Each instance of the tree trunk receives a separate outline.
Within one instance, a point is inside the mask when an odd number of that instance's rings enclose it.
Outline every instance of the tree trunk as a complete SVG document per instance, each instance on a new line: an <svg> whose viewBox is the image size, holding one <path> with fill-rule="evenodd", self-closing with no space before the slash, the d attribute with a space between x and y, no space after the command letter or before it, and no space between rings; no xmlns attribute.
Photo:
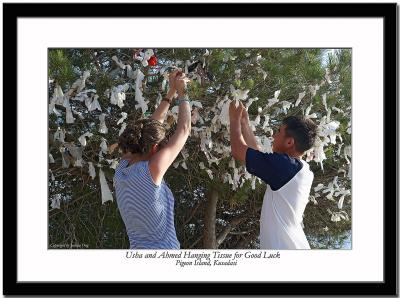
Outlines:
<svg viewBox="0 0 400 298"><path fill-rule="evenodd" d="M205 211L204 221L203 248L206 249L217 249L216 233L215 229L216 219L216 210L218 198L218 192L213 189L208 193Z"/></svg>

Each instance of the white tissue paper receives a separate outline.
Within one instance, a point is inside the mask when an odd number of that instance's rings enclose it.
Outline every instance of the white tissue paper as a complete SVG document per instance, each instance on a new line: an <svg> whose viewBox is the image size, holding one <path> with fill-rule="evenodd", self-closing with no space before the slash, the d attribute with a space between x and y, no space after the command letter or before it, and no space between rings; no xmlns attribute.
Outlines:
<svg viewBox="0 0 400 298"><path fill-rule="evenodd" d="M86 146L87 144L86 137L92 137L93 135L92 133L88 132L85 133L78 138L78 140L81 144L82 146Z"/></svg>
<svg viewBox="0 0 400 298"><path fill-rule="evenodd" d="M71 109L73 114L77 115L81 120L84 120L85 119L81 112L79 112L72 108L73 109Z"/></svg>
<svg viewBox="0 0 400 298"><path fill-rule="evenodd" d="M52 200L51 205L52 209L60 209L60 206L61 194L56 194L54 198L52 198Z"/></svg>
<svg viewBox="0 0 400 298"><path fill-rule="evenodd" d="M65 130L60 128L61 127L58 127L56 132L54 134L54 138L53 136L54 141L58 141L62 143L66 142L65 141L64 138L65 140Z"/></svg>
<svg viewBox="0 0 400 298"><path fill-rule="evenodd" d="M82 167L82 163L83 159L82 160L83 147L79 147L69 143L64 144L65 148L63 153L63 157L65 157L65 159L69 159L69 160L73 161L73 165L76 167ZM69 149L68 150L70 154L67 153L65 149ZM69 163L68 161L68 165L69 167Z"/></svg>
<svg viewBox="0 0 400 298"><path fill-rule="evenodd" d="M265 136L261 136L263 137L259 138L259 143L261 146L261 148L262 152L267 153L273 153L272 146L272 140L269 138Z"/></svg>
<svg viewBox="0 0 400 298"><path fill-rule="evenodd" d="M67 168L69 167L71 158L66 151L66 148L62 146L59 149L60 152L62 157L62 168Z"/></svg>
<svg viewBox="0 0 400 298"><path fill-rule="evenodd" d="M123 133L126 128L127 124L125 123L124 122L121 126L121 129L119 131L119 136Z"/></svg>
<svg viewBox="0 0 400 298"><path fill-rule="evenodd" d="M110 103L113 104L118 105L121 109L124 105L124 101L126 100L126 96L125 92L129 89L129 85L127 82L126 84L117 86L118 87L113 87L111 92L110 99Z"/></svg>
<svg viewBox="0 0 400 298"><path fill-rule="evenodd" d="M314 192L317 192L323 189L324 187L325 186L321 183L320 183L315 187L314 188Z"/></svg>
<svg viewBox="0 0 400 298"><path fill-rule="evenodd" d="M209 176L210 179L213 180L213 175L211 170L209 169L206 170L206 171Z"/></svg>
<svg viewBox="0 0 400 298"><path fill-rule="evenodd" d="M278 97L281 91L282 90L278 90L274 92L274 97L270 99L268 99L268 103L267 106L269 106L269 107L278 102L279 101Z"/></svg>
<svg viewBox="0 0 400 298"><path fill-rule="evenodd" d="M59 105L63 105L64 99L64 95L62 90L60 86L58 85L57 84L54 90L53 97L53 99L55 104Z"/></svg>
<svg viewBox="0 0 400 298"><path fill-rule="evenodd" d="M49 171L51 174L51 180L54 181L55 181L55 178L53 173L50 168Z"/></svg>
<svg viewBox="0 0 400 298"><path fill-rule="evenodd" d="M73 95L74 92L79 93L85 88L85 83L86 79L90 76L90 72L88 71L84 71L83 75L73 83L71 88L70 89L67 94L69 96Z"/></svg>
<svg viewBox="0 0 400 298"><path fill-rule="evenodd" d="M86 98L85 100L85 104L88 109L89 112L93 111L97 109L100 111L102 111L102 110L98 101L99 96L96 94L93 99L90 97Z"/></svg>
<svg viewBox="0 0 400 298"><path fill-rule="evenodd" d="M106 159L106 161L110 164L110 168L114 169L115 170L118 165L118 158L114 158L116 159Z"/></svg>
<svg viewBox="0 0 400 298"><path fill-rule="evenodd" d="M304 97L306 93L307 92L302 92L298 94L298 98L295 103L296 108Z"/></svg>
<svg viewBox="0 0 400 298"><path fill-rule="evenodd" d="M100 125L99 132L103 134L107 134L108 130L108 129L105 122L105 118L106 114L102 113L103 114L99 115Z"/></svg>
<svg viewBox="0 0 400 298"><path fill-rule="evenodd" d="M166 91L166 87L167 83L169 80L169 74L165 72L164 74L163 72L163 79L162 83L161 88L162 91Z"/></svg>
<svg viewBox="0 0 400 298"><path fill-rule="evenodd" d="M125 69L126 67L126 65L121 62L116 56L112 56L112 59L120 68Z"/></svg>
<svg viewBox="0 0 400 298"><path fill-rule="evenodd" d="M102 204L103 204L108 201L113 201L113 197L108 185L104 174L102 170L100 168L99 171L99 178L101 186L101 188Z"/></svg>
<svg viewBox="0 0 400 298"><path fill-rule="evenodd" d="M264 115L264 119L265 119L263 124L262 129L265 131L269 124L270 117L268 113L267 115Z"/></svg>
<svg viewBox="0 0 400 298"><path fill-rule="evenodd" d="M351 157L351 146L349 145L345 147L344 150L344 156L347 163L348 164L350 164L350 159L349 161L348 157Z"/></svg>
<svg viewBox="0 0 400 298"><path fill-rule="evenodd" d="M328 111L326 98L327 94L325 92L322 96L322 100L325 110Z"/></svg>
<svg viewBox="0 0 400 298"><path fill-rule="evenodd" d="M93 180L96 176L96 172L92 162L88 162L89 168L89 174L92 179Z"/></svg>
<svg viewBox="0 0 400 298"><path fill-rule="evenodd" d="M282 105L282 109L284 112L284 114L287 114L287 110L290 109L290 108L292 104L290 102L286 101L282 101L281 103Z"/></svg>
<svg viewBox="0 0 400 298"><path fill-rule="evenodd" d="M127 113L125 112L121 112L121 116L123 116L118 120L117 125L119 125L120 123L124 123L123 122L127 117Z"/></svg>
<svg viewBox="0 0 400 298"><path fill-rule="evenodd" d="M127 76L131 79L135 79L136 73L133 71L131 66L130 65L126 65L127 72Z"/></svg>
<svg viewBox="0 0 400 298"><path fill-rule="evenodd" d="M71 107L66 107L66 123L70 124L74 123L75 119L73 116L71 109Z"/></svg>
<svg viewBox="0 0 400 298"><path fill-rule="evenodd" d="M248 101L245 106L246 108L247 111L248 109L253 102L258 100L259 98L257 97L253 97L255 98L250 98Z"/></svg>
<svg viewBox="0 0 400 298"><path fill-rule="evenodd" d="M147 101L145 101L142 91L142 82L145 76L138 68L137 73L135 85L135 100L139 103L135 105L135 107L136 109L141 108L143 114L147 111L148 107L147 103L149 102Z"/></svg>
<svg viewBox="0 0 400 298"><path fill-rule="evenodd" d="M262 68L258 68L257 70L259 74L260 72L263 76L263 80L265 80L267 76L267 72L265 72Z"/></svg>
<svg viewBox="0 0 400 298"><path fill-rule="evenodd" d="M311 93L311 95L313 98L316 94L316 93L320 88L321 87L317 84L315 85L309 85L309 89Z"/></svg>
<svg viewBox="0 0 400 298"><path fill-rule="evenodd" d="M108 152L108 147L106 141L106 139L104 138L102 138L102 142L101 142L100 146L102 153L107 154Z"/></svg>
<svg viewBox="0 0 400 298"><path fill-rule="evenodd" d="M181 164L182 167L187 170L188 169L185 161L184 160Z"/></svg>
<svg viewBox="0 0 400 298"><path fill-rule="evenodd" d="M227 97L225 97L222 104L221 112L219 116L219 118L221 125L225 125L225 126L229 124L229 106L231 102Z"/></svg>
<svg viewBox="0 0 400 298"><path fill-rule="evenodd" d="M247 89L245 90L235 89L233 85L230 85L231 96L233 97L233 100L237 100L242 101L247 99L249 90Z"/></svg>
<svg viewBox="0 0 400 298"><path fill-rule="evenodd" d="M144 54L142 62L142 64L144 67L148 66L148 61L150 58L150 57L154 55L154 53L152 49L147 49Z"/></svg>
<svg viewBox="0 0 400 298"><path fill-rule="evenodd" d="M71 98L72 100L77 101L84 102L87 97L88 99L89 95L88 94L90 93L95 94L97 92L96 89L89 89L82 91L75 96L76 97Z"/></svg>

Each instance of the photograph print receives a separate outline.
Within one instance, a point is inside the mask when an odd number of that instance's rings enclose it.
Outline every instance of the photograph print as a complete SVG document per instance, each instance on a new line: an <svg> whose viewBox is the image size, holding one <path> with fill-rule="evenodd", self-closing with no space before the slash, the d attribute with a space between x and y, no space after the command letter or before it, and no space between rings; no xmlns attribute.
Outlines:
<svg viewBox="0 0 400 298"><path fill-rule="evenodd" d="M346 48L48 48L48 249L266 249L281 250L304 249L352 249L351 141L352 89L352 50Z"/></svg>

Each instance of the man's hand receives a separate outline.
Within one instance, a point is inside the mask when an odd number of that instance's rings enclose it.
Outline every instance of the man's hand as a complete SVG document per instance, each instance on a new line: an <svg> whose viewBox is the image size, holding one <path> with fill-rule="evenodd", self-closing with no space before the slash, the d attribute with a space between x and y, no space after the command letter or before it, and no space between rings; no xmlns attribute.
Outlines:
<svg viewBox="0 0 400 298"><path fill-rule="evenodd" d="M233 120L241 121L243 110L245 110L243 105L239 104L236 108L236 103L237 102L233 101L230 103L229 110L229 115L230 121L235 121Z"/></svg>
<svg viewBox="0 0 400 298"><path fill-rule="evenodd" d="M244 125L248 125L249 123L249 118L248 113L242 102L240 102L240 104L242 107L242 115L240 120L241 120L242 127Z"/></svg>
<svg viewBox="0 0 400 298"><path fill-rule="evenodd" d="M240 101L240 105L242 108L242 112L240 120L241 130L244 140L248 147L252 148L255 150L261 151L261 147L259 145L257 140L252 131L250 127L250 122L247 110L246 109Z"/></svg>
<svg viewBox="0 0 400 298"><path fill-rule="evenodd" d="M244 106L239 104L236 108L236 102L232 101L229 106L230 128L230 140L231 144L232 156L243 163L245 160L247 148L248 148L243 138L241 130L241 123L242 114L244 110Z"/></svg>

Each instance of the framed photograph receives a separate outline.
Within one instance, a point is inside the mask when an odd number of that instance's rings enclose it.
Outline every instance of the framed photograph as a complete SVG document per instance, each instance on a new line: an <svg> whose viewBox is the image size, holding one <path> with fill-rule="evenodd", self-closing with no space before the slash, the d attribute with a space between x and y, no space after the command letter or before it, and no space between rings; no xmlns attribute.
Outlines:
<svg viewBox="0 0 400 298"><path fill-rule="evenodd" d="M397 9L397 4L236 4L207 3L107 4L5 3L3 7L3 21L4 151L4 184L13 191L4 191L3 207L3 282L5 295L393 295L398 294L397 247L398 162Z"/></svg>

